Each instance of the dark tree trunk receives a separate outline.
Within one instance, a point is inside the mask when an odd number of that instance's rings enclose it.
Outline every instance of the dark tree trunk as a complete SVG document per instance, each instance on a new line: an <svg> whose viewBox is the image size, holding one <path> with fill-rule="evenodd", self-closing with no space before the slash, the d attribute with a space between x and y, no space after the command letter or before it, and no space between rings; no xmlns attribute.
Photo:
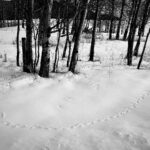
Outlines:
<svg viewBox="0 0 150 150"><path fill-rule="evenodd" d="M62 59L66 57L66 54L68 42L68 37L66 37L65 47L64 48L63 52Z"/></svg>
<svg viewBox="0 0 150 150"><path fill-rule="evenodd" d="M96 10L95 13L93 26L92 37L91 45L90 52L90 56L89 61L94 61L94 53L95 43L96 33L97 21L99 9L99 0L97 0L96 6Z"/></svg>
<svg viewBox="0 0 150 150"><path fill-rule="evenodd" d="M53 67L53 71L51 72L56 72L58 67L59 53L59 47L61 34L61 29L59 29L58 34L57 44L55 52L55 58Z"/></svg>
<svg viewBox="0 0 150 150"><path fill-rule="evenodd" d="M20 6L20 10L23 10L21 11L20 11L20 15L22 19L22 28L26 27L25 26L25 13L26 3L25 2L21 0L20 3L21 3Z"/></svg>
<svg viewBox="0 0 150 150"><path fill-rule="evenodd" d="M109 38L111 41L112 37L113 28L114 16L114 8L115 0L111 0L112 9L111 12L111 20L109 34Z"/></svg>
<svg viewBox="0 0 150 150"><path fill-rule="evenodd" d="M72 44L70 40L69 42L69 50L67 62L67 67L69 67L70 60L71 52L71 46Z"/></svg>
<svg viewBox="0 0 150 150"><path fill-rule="evenodd" d="M45 19L42 19L43 23L44 30L43 32L42 47L42 53L41 64L39 74L41 77L45 77L47 78L49 77L50 61L50 38L51 32L50 23L52 8L53 4L53 0L44 0L44 7L42 17L43 18Z"/></svg>
<svg viewBox="0 0 150 150"><path fill-rule="evenodd" d="M66 22L66 35L67 33L66 38L65 46L63 52L62 59L66 57L67 45L68 47L69 39L69 18L68 5L69 4L68 1L68 0L66 2L66 17L67 15Z"/></svg>
<svg viewBox="0 0 150 150"><path fill-rule="evenodd" d="M118 40L120 37L120 33L121 23L123 15L125 3L126 0L122 0L122 5L121 12L118 25L117 30L116 39Z"/></svg>
<svg viewBox="0 0 150 150"><path fill-rule="evenodd" d="M4 5L4 0L0 0L1 4L0 2L1 12L0 16L1 14L1 27L5 26L5 18Z"/></svg>
<svg viewBox="0 0 150 150"><path fill-rule="evenodd" d="M72 41L74 42L76 37L78 33L78 30L80 22L80 17L81 19L80 13L78 13L75 19L74 25L75 27L74 26L75 30L74 28L73 38Z"/></svg>
<svg viewBox="0 0 150 150"><path fill-rule="evenodd" d="M33 21L32 23L33 16L33 12L34 0L26 0L27 7L26 14L26 56L25 54L26 58L26 62L25 66L24 71L28 73L32 73L33 71L33 65L32 50L32 29Z"/></svg>
<svg viewBox="0 0 150 150"><path fill-rule="evenodd" d="M77 31L75 39L73 51L70 65L69 70L70 71L74 73L75 73L75 68L77 63L78 57L79 44L80 40L83 27L84 21L86 17L87 12L88 4L90 0L83 0L82 2L82 6L83 8L80 15L80 19L79 28L78 26Z"/></svg>
<svg viewBox="0 0 150 150"><path fill-rule="evenodd" d="M57 44L55 52L55 57L54 61L53 70L52 72L56 72L58 67L59 55L59 47L61 34L61 30L62 26L61 26L60 25L60 8L57 9L59 9L58 14L59 12L58 16L59 14L58 19L58 33ZM62 25L62 22L61 24Z"/></svg>
<svg viewBox="0 0 150 150"><path fill-rule="evenodd" d="M133 0L132 2L132 6L130 10L128 22L127 26L125 30L125 32L123 38L124 42L127 38L127 37L129 30L132 18L133 14L133 7L132 9L133 5Z"/></svg>
<svg viewBox="0 0 150 150"><path fill-rule="evenodd" d="M128 40L128 44L127 57L127 65L131 66L132 64L133 47L134 43L134 39L137 26L137 18L139 10L141 4L141 0L136 1L134 0L133 1L133 10L134 8L133 13L133 15L131 24L130 29Z"/></svg>
<svg viewBox="0 0 150 150"><path fill-rule="evenodd" d="M145 51L147 43L150 33L150 29L149 29L146 39L143 49L140 59L138 64L137 69L141 69L140 68L143 58Z"/></svg>
<svg viewBox="0 0 150 150"><path fill-rule="evenodd" d="M17 36L16 40L17 46L17 50L16 63L17 66L20 66L19 61L19 56L20 52L19 45L19 41L20 27L20 0L17 0L17 23L18 21L17 26Z"/></svg>
<svg viewBox="0 0 150 150"><path fill-rule="evenodd" d="M76 16L73 22L72 27L71 34L74 34L76 29L77 22L77 18ZM77 0L75 0L74 3L75 6L77 6L77 2L78 4ZM77 11L77 7L75 7L75 13Z"/></svg>
<svg viewBox="0 0 150 150"><path fill-rule="evenodd" d="M123 38L124 42L127 38L127 37L129 30L131 20L131 16L130 15L128 22L128 24L125 30Z"/></svg>
<svg viewBox="0 0 150 150"><path fill-rule="evenodd" d="M82 13L80 13L82 9L80 6L80 3L82 3L82 1L80 2L79 0L75 0L76 10L75 8L76 15L75 13L75 18L73 23L72 32L73 36L72 41L74 42L76 37L78 33L79 23L80 25L80 20L81 16L79 15Z"/></svg>
<svg viewBox="0 0 150 150"><path fill-rule="evenodd" d="M23 67L23 72L26 68L26 65L25 67L26 61L26 38L22 38L22 53Z"/></svg>
<svg viewBox="0 0 150 150"><path fill-rule="evenodd" d="M43 24L44 20L44 15L43 17L44 13L43 15L44 11L44 5L41 9L39 20L39 31L38 40L38 44L39 46L42 45L42 41L44 32L44 28Z"/></svg>
<svg viewBox="0 0 150 150"><path fill-rule="evenodd" d="M147 22L147 18L150 4L150 0L146 0L145 6L143 14L142 22L140 27L139 28L139 36L138 34L139 37L134 50L134 56L138 57L136 56L138 56L139 48L141 40L142 35L144 31L145 26Z"/></svg>

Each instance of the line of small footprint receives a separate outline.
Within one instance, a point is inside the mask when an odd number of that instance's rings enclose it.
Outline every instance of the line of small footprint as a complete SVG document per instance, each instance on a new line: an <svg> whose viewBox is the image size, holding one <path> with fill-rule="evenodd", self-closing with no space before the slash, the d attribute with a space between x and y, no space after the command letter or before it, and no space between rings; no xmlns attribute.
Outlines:
<svg viewBox="0 0 150 150"><path fill-rule="evenodd" d="M101 123L113 120L114 119L121 118L126 115L134 109L137 108L137 105L144 100L145 97L150 96L150 91L147 91L147 92L143 94L140 98L137 98L136 102L132 103L129 107L125 108L124 111L120 112L115 115L104 117L106 118L98 119L84 123L79 123L66 127L59 128L51 127L47 127L39 125L35 125L31 126L24 124L14 124L11 122L7 120L6 119L6 113L2 112L0 114L0 124L1 124L10 128L28 129L31 130L39 130L48 131L53 130L58 131L67 130L71 130L81 128L83 128L94 125L98 123Z"/></svg>
<svg viewBox="0 0 150 150"><path fill-rule="evenodd" d="M140 104L145 97L150 96L150 91L147 91L147 92L143 94L140 98L137 98L136 102L132 103L129 107L125 108L122 112L120 112L115 115L105 117L105 118L93 120L93 121L85 123L81 123L71 126L70 128L74 129L79 128L81 128L94 125L98 123L100 123L110 121L114 119L121 118L126 115L134 109L136 109L138 104Z"/></svg>

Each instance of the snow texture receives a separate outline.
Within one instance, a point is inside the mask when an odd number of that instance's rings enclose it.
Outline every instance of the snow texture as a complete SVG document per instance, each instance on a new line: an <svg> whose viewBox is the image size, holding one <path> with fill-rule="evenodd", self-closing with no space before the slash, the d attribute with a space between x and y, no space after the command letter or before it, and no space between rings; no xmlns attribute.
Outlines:
<svg viewBox="0 0 150 150"><path fill-rule="evenodd" d="M21 68L16 67L15 60L16 50L15 39L16 27L0 29L0 50L0 56L0 85L0 150L111 150L150 150L150 112L149 114L150 106L150 63L147 61L150 53L150 42L148 44L143 64L141 70L137 70L136 67L138 59L134 57L134 63L133 67L126 67L126 61L124 58L126 54L127 42L121 41L110 41L106 40L108 35L106 34L101 35L102 39L97 39L96 46L95 62L88 62L89 49L90 43L83 34L82 40L81 40L79 60L77 67L78 74L73 74L70 72L66 72L67 68L64 60L60 60L59 65L60 69L57 74L51 73L51 77L48 79L44 79L36 75L34 75L23 73ZM5 53L7 56L7 62L3 62ZM54 48L52 46L51 56L53 59ZM21 36L24 36L24 30L21 31ZM143 41L139 50L142 51ZM62 45L60 49L62 55ZM64 43L62 38L61 44Z"/></svg>

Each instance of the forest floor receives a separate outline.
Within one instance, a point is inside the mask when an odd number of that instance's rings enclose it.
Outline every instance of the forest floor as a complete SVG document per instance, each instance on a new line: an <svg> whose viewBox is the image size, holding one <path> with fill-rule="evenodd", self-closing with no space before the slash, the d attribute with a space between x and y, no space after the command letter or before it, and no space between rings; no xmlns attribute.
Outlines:
<svg viewBox="0 0 150 150"><path fill-rule="evenodd" d="M77 67L78 74L73 75L71 72L67 72L66 64L66 60L60 60L58 73L51 73L50 78L46 79L42 78L37 75L23 73L21 67L16 67L15 59L16 57L16 47L15 43L16 33L16 27L0 29L0 56L3 55L0 59L0 150L111 150L150 150L150 95L150 61L150 42L148 43L146 52L141 70L136 69L139 58L134 58L132 67L127 67L125 58L127 47L127 42L114 40L110 41L106 39L107 35L103 34L104 39L97 39L95 51L95 62L89 62L88 58L90 46L90 41L83 36L80 44L79 61ZM4 54L7 54L7 62L4 62ZM63 39L61 42L60 51L62 51L63 43ZM53 58L54 47L52 47L51 56ZM143 46L143 41L139 50L141 51ZM24 31L22 31L20 36L24 36ZM52 40L55 39L53 35Z"/></svg>

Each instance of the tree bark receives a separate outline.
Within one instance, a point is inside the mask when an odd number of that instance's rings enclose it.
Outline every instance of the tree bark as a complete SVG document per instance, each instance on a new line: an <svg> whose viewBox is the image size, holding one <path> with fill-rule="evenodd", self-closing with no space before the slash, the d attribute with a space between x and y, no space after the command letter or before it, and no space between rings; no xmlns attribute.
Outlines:
<svg viewBox="0 0 150 150"><path fill-rule="evenodd" d="M118 25L116 37L117 41L120 37L120 33L121 23L124 11L125 1L127 0L122 0L122 5L121 12Z"/></svg>
<svg viewBox="0 0 150 150"><path fill-rule="evenodd" d="M143 58L145 51L147 43L150 33L150 29L149 29L146 39L143 49L140 59L138 64L137 69L141 69L140 68Z"/></svg>
<svg viewBox="0 0 150 150"><path fill-rule="evenodd" d="M32 29L33 21L32 23L33 16L33 12L34 0L26 0L27 7L26 14L26 56L25 54L26 58L26 60L25 64L26 62L25 66L24 71L28 73L32 73L33 71L33 65L32 50Z"/></svg>
<svg viewBox="0 0 150 150"><path fill-rule="evenodd" d="M131 21L132 13L131 13L129 17L128 23L124 33L123 40L125 41L127 38L128 33Z"/></svg>
<svg viewBox="0 0 150 150"><path fill-rule="evenodd" d="M26 38L22 38L22 53L23 67L23 72L25 70L26 66L25 67L26 61Z"/></svg>
<svg viewBox="0 0 150 150"><path fill-rule="evenodd" d="M53 0L44 0L44 8L42 16L43 23L44 30L42 42L42 53L41 64L39 74L42 78L43 77L48 78L49 77L50 61L50 40L51 32L50 23L52 8L53 4Z"/></svg>
<svg viewBox="0 0 150 150"><path fill-rule="evenodd" d="M134 56L136 56L137 58L138 54L140 45L142 35L144 31L145 26L147 22L147 18L149 10L150 2L150 0L146 0L146 1L143 14L142 22L140 27L139 28L139 37L136 44L134 51Z"/></svg>
<svg viewBox="0 0 150 150"><path fill-rule="evenodd" d="M111 0L112 9L111 12L111 20L109 34L109 38L111 41L112 37L113 28L114 16L114 6L115 0Z"/></svg>
<svg viewBox="0 0 150 150"><path fill-rule="evenodd" d="M91 47L90 52L90 56L89 61L94 61L94 53L95 43L96 33L97 21L99 9L99 0L97 0L96 7L96 9L94 19L93 27L92 36Z"/></svg>
<svg viewBox="0 0 150 150"><path fill-rule="evenodd" d="M68 0L66 2L66 17L67 15L66 22L66 39L65 46L63 52L62 59L66 57L67 45L68 47L69 39L69 13L68 8L69 10L68 5Z"/></svg>
<svg viewBox="0 0 150 150"><path fill-rule="evenodd" d="M80 17L80 21L79 26L77 30L77 33L75 39L73 51L70 65L69 70L70 71L74 73L75 73L75 68L77 63L78 57L79 44L80 40L83 27L84 21L86 17L87 12L88 4L90 0L83 0L82 3L83 10L81 12Z"/></svg>
<svg viewBox="0 0 150 150"><path fill-rule="evenodd" d="M137 18L139 10L141 4L141 0L136 0L138 1L133 0L133 15L131 24L130 29L128 40L128 44L127 57L127 65L131 66L132 64L133 47L134 43L134 39L137 26Z"/></svg>
<svg viewBox="0 0 150 150"><path fill-rule="evenodd" d="M17 0L17 36L16 40L17 46L17 51L16 62L17 66L20 66L19 61L19 57L20 51L19 46L19 42L20 28L20 0Z"/></svg>
<svg viewBox="0 0 150 150"><path fill-rule="evenodd" d="M58 34L57 32L58 35L57 40L57 44L55 52L55 57L53 67L53 71L51 72L56 72L58 67L59 55L59 47L61 34L62 28L61 30L62 26L62 22L60 26L60 7L57 9L59 9L58 12L59 13L58 16L58 28L57 26L58 30Z"/></svg>
<svg viewBox="0 0 150 150"><path fill-rule="evenodd" d="M72 25L71 34L74 34L76 29L77 21L77 15L73 21ZM75 9L75 13L77 10L77 6L78 0L75 0L74 3L74 5L76 6Z"/></svg>

